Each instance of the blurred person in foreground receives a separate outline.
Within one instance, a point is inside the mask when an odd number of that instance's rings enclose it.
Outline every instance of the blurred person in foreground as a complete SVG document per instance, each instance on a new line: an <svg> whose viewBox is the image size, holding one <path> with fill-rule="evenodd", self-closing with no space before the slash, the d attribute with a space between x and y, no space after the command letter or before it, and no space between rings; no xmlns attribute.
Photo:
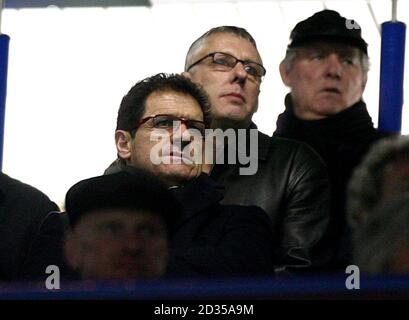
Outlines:
<svg viewBox="0 0 409 320"><path fill-rule="evenodd" d="M401 194L409 192L409 136L387 137L374 144L359 166L355 170L348 186L348 213L349 221L352 227L357 228L369 218L371 211L384 202L400 196Z"/></svg>
<svg viewBox="0 0 409 320"><path fill-rule="evenodd" d="M79 277L84 280L150 280L162 277L166 270L168 259L168 237L171 222L180 214L180 207L165 186L154 177L140 170L135 169L104 176L95 177L81 181L71 187L66 196L66 210L71 227L66 236L65 245L65 256L70 267L78 273Z"/></svg>
<svg viewBox="0 0 409 320"><path fill-rule="evenodd" d="M58 206L39 190L18 180L12 178L0 171L0 281L40 280L46 278L46 268L50 265L62 265L63 261L62 252L64 229Z"/></svg>
<svg viewBox="0 0 409 320"><path fill-rule="evenodd" d="M359 267L361 272L368 275L397 274L409 274L409 191L387 199L369 213L365 222L361 224L356 228L354 236L354 263Z"/></svg>

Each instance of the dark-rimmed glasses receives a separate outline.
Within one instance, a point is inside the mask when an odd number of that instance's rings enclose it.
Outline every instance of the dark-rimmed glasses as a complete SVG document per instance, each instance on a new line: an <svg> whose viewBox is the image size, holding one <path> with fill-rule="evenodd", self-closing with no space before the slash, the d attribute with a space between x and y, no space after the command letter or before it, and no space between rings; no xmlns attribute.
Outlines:
<svg viewBox="0 0 409 320"><path fill-rule="evenodd" d="M188 72L191 68L200 63L204 60L210 57L212 58L212 62L215 64L226 68L226 71L231 69L235 67L238 62L242 63L245 71L250 75L261 79L266 74L266 70L261 64L251 61L246 60L246 61L238 59L235 57L229 54L221 52L213 52L203 57L189 66L186 70Z"/></svg>
<svg viewBox="0 0 409 320"><path fill-rule="evenodd" d="M204 136L206 127L204 122L199 120L195 120L183 118L172 115L161 114L159 115L149 116L144 118L140 120L138 124L133 130L136 130L140 126L146 122L151 121L151 125L153 128L162 129L169 131L178 130L182 122L188 129L196 129Z"/></svg>

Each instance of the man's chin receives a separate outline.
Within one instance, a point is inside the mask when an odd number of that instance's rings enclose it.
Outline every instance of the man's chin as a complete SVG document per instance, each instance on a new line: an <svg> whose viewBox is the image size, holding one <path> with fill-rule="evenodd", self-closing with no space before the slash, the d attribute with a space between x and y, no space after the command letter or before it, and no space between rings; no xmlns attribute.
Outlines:
<svg viewBox="0 0 409 320"><path fill-rule="evenodd" d="M176 164L163 164L157 173L167 185L181 185L192 179L196 178L200 174L200 170L196 165Z"/></svg>
<svg viewBox="0 0 409 320"><path fill-rule="evenodd" d="M336 97L332 98L324 98L318 99L309 107L304 107L304 111L303 114L305 115L309 114L308 118L317 118L315 119L324 118L336 114L348 108L350 106L346 106L344 101Z"/></svg>
<svg viewBox="0 0 409 320"><path fill-rule="evenodd" d="M242 128L247 129L251 121L242 116L233 115L229 114L230 115L221 116L213 118L211 128L215 129L219 128L224 130L231 129L238 129Z"/></svg>
<svg viewBox="0 0 409 320"><path fill-rule="evenodd" d="M251 118L253 114L248 111L249 107L244 104L230 104L225 105L221 108L214 109L211 115L213 119L214 119L220 122L233 123L239 124L247 122Z"/></svg>
<svg viewBox="0 0 409 320"><path fill-rule="evenodd" d="M329 103L323 104L317 107L318 113L324 116L329 116L334 115L348 108L349 107L344 105L344 104L337 102L333 102L335 103Z"/></svg>
<svg viewBox="0 0 409 320"><path fill-rule="evenodd" d="M188 157L182 156L163 156L161 159L161 163L168 165L185 165L192 166L194 163L193 159Z"/></svg>

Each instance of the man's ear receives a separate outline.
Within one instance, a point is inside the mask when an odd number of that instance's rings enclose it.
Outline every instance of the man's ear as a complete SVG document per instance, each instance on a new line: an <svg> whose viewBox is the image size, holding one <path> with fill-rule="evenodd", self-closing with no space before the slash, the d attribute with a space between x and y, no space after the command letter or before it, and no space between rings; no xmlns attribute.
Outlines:
<svg viewBox="0 0 409 320"><path fill-rule="evenodd" d="M363 76L362 87L362 94L364 91L366 86L367 80L367 74L366 72Z"/></svg>
<svg viewBox="0 0 409 320"><path fill-rule="evenodd" d="M290 84L289 73L284 62L285 61L282 61L279 66L279 70L281 77L282 80L284 84L288 87L290 87Z"/></svg>
<svg viewBox="0 0 409 320"><path fill-rule="evenodd" d="M77 270L80 269L82 262L82 257L81 250L74 235L72 231L68 231L65 237L64 242L64 252L65 258L69 265L73 270Z"/></svg>
<svg viewBox="0 0 409 320"><path fill-rule="evenodd" d="M192 75L188 72L185 71L181 73L181 75L191 80L192 80L191 76Z"/></svg>
<svg viewBox="0 0 409 320"><path fill-rule="evenodd" d="M115 133L115 142L117 150L117 153L119 157L125 160L129 160L131 157L131 148L132 138L130 133L126 131L122 130L116 130Z"/></svg>

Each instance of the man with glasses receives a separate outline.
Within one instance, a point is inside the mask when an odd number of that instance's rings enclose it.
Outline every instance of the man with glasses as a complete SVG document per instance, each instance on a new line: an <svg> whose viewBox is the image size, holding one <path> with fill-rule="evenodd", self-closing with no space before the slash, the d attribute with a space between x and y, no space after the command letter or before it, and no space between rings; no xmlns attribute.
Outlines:
<svg viewBox="0 0 409 320"><path fill-rule="evenodd" d="M277 247L274 253L277 273L286 273L290 271L305 271L322 268L328 258L327 253L323 248L322 238L326 230L329 216L329 184L325 167L316 154L306 145L293 141L277 138L271 138L257 130L257 141L248 140L236 142L233 147L239 153L246 152L252 144L258 143L258 155L254 160L258 162L258 171L252 175L240 175L239 169L242 165L237 162L233 164L217 164L212 168L205 168L215 180L225 186L223 204L254 205L264 209L270 217ZM208 94L211 102L211 127L215 129L233 129L237 132L241 129L246 130L248 138L252 136L248 133L257 128L252 121L252 116L257 110L261 82L266 73L254 39L245 29L231 26L222 26L210 30L197 39L189 48L186 58L184 75L202 86ZM232 147L230 143L226 149Z"/></svg>
<svg viewBox="0 0 409 320"><path fill-rule="evenodd" d="M203 136L204 129L209 125L208 109L209 105L206 94L190 80L180 75L169 75L159 74L137 83L123 99L118 114L115 136L116 146L119 159L117 169L126 171L130 166L146 170L160 179L172 192L182 205L182 211L180 217L175 217L174 226L170 231L170 257L167 275L177 277L201 276L214 277L266 275L273 273L273 263L272 259L273 245L270 222L266 214L257 207L221 206L219 201L223 198L216 185L206 174L202 174Z"/></svg>

